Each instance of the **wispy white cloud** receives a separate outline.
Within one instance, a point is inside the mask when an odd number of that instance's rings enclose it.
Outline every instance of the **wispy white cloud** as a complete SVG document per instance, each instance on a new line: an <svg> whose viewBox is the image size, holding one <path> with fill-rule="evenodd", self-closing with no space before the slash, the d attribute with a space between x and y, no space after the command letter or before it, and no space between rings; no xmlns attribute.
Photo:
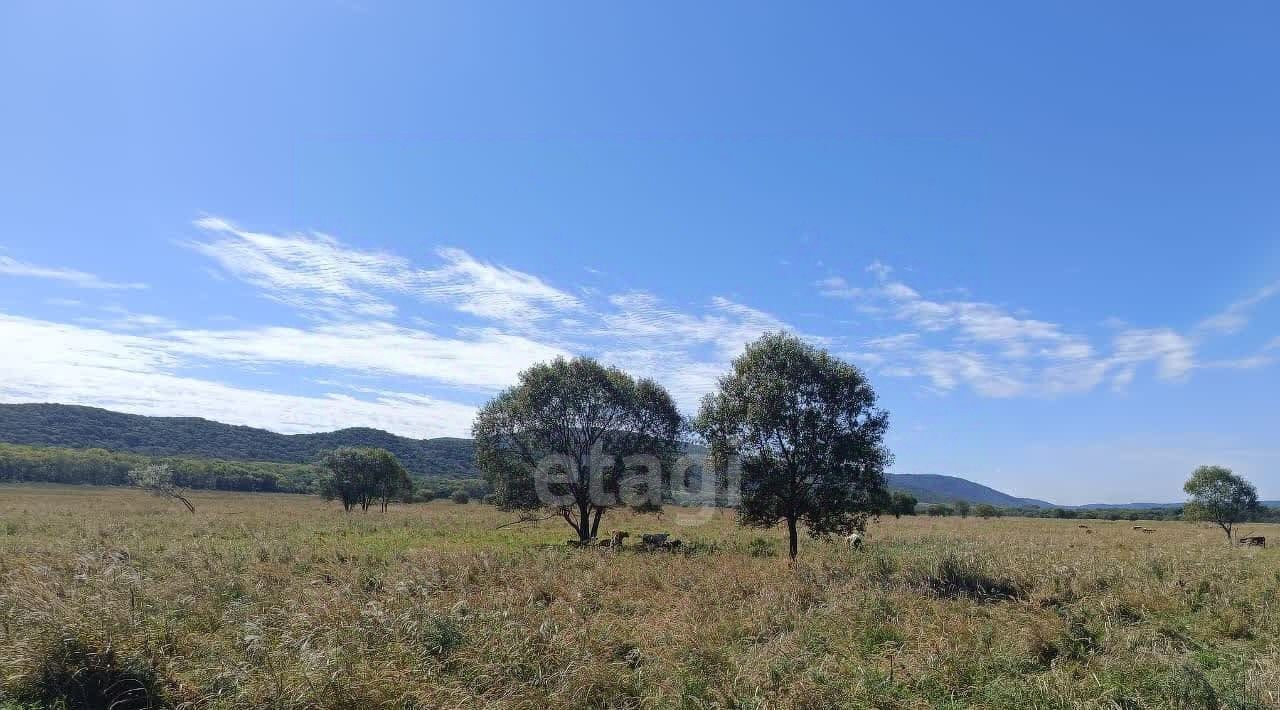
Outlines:
<svg viewBox="0 0 1280 710"><path fill-rule="evenodd" d="M872 348L880 350L899 350L914 347L920 342L920 335L916 333L901 333L899 334L872 338L865 341L865 345Z"/></svg>
<svg viewBox="0 0 1280 710"><path fill-rule="evenodd" d="M300 310L371 317L390 317L396 308L376 292L402 288L402 274L409 268L406 260L393 255L347 248L333 237L318 233L278 235L244 230L221 218L204 217L195 225L213 237L210 241L192 242L192 248L211 258L226 272L262 290L268 297Z"/></svg>
<svg viewBox="0 0 1280 710"><path fill-rule="evenodd" d="M981 395L1000 398L1013 397L1027 392L1027 385L1009 373L993 365L987 357L979 353L958 351L927 350L920 353L917 366L920 373L929 378L936 389L948 391L963 383L968 385Z"/></svg>
<svg viewBox="0 0 1280 710"><path fill-rule="evenodd" d="M883 263L879 260L875 260L871 264L867 266L865 270L870 273L874 274L878 281L886 281L893 271L893 268Z"/></svg>
<svg viewBox="0 0 1280 710"><path fill-rule="evenodd" d="M305 396L238 387L179 374L183 361L171 351L169 345L156 339L4 315L0 315L0 341L6 342L10 357L0 359L0 401L77 403L154 416L199 416L230 423L262 427L286 433L324 431L360 424L415 437L458 435L467 431L474 414L473 406L417 394L382 392L364 400L343 394Z"/></svg>
<svg viewBox="0 0 1280 710"><path fill-rule="evenodd" d="M1269 366L1276 362L1276 357L1263 354L1258 354L1246 357L1224 360L1216 360L1203 363L1202 367L1211 369L1251 370Z"/></svg>
<svg viewBox="0 0 1280 710"><path fill-rule="evenodd" d="M1198 331L1211 334L1234 334L1244 329L1249 321L1250 311L1256 306L1280 293L1280 280L1263 287L1251 295L1233 303L1222 311L1202 321L1197 327Z"/></svg>
<svg viewBox="0 0 1280 710"><path fill-rule="evenodd" d="M224 271L261 289L267 296L297 309L335 316L392 317L397 311L391 296L413 296L424 300L449 303L461 311L482 318L514 324L526 324L560 312L582 309L578 298L553 287L533 275L478 260L459 248L440 248L436 253L443 263L435 268L418 268L399 255L350 248L334 237L320 233L297 233L280 235L242 230L223 218L207 217L195 222L212 239L193 243L191 247L215 260Z"/></svg>
<svg viewBox="0 0 1280 710"><path fill-rule="evenodd" d="M1201 339L1212 333L1234 332L1245 325L1248 310L1280 291L1280 284L1267 287L1204 322L1190 335L1167 328L1135 328L1115 319L1108 326L1116 330L1108 352L1100 352L1085 334L1069 332L1063 325L982 301L930 299L905 282L890 280L892 269L877 261L867 268L877 283L868 287L855 286L835 275L816 284L821 295L850 301L862 312L910 326L913 331L863 340L857 355L860 361L884 375L926 377L933 392L948 392L965 385L982 396L1007 397L1026 395L1049 396L1090 391L1109 379L1114 389L1124 389L1144 365L1150 364L1159 380L1182 381L1197 367L1255 368L1270 364L1273 358L1264 354L1233 360L1199 363L1196 355Z"/></svg>
<svg viewBox="0 0 1280 710"><path fill-rule="evenodd" d="M899 377L910 376L926 378L932 391L943 393L965 386L983 396L1005 398L1029 394L1048 395L1091 389L1103 375L1092 359L1095 351L1086 338L1065 332L1058 323L1020 316L994 304L968 300L937 300L924 297L919 291L905 283L889 280L893 268L876 261L866 270L873 274L878 284L868 287L854 287L836 276L819 284L819 290L825 296L853 301L860 311L908 325L916 330L866 339L862 343L861 361L882 374Z"/></svg>
<svg viewBox="0 0 1280 710"><path fill-rule="evenodd" d="M426 299L450 301L461 311L485 318L515 324L521 324L546 318L557 313L582 310L583 305L577 297L553 287L537 277L512 269L479 261L460 248L442 248L436 252L446 263L439 268L419 271L410 275L408 288Z"/></svg>
<svg viewBox="0 0 1280 710"><path fill-rule="evenodd" d="M697 308L677 308L649 293L637 291L606 296L586 287L576 296L529 273L479 260L460 248L437 249L438 265L419 266L397 255L355 249L330 236L315 234L266 234L247 231L219 218L204 218L196 224L211 237L193 246L217 261L224 271L263 290L268 295L301 311L322 314L321 324L310 328L272 328L231 331L182 331L173 336L185 344L184 355L253 363L271 362L330 367L357 367L377 372L423 377L446 384L487 389L512 383L520 367L564 353L593 354L668 384L685 407L691 408L743 346L767 330L793 330L773 315L720 296ZM395 316L394 297L421 299L493 323L494 329L474 329L459 339L446 339L382 322ZM362 315L377 322L356 326L350 315Z"/></svg>
<svg viewBox="0 0 1280 710"><path fill-rule="evenodd" d="M177 327L177 322L169 318L152 314L136 313L115 304L100 308L105 316L83 317L77 320L82 323L103 327L109 330L126 331L154 331L171 329Z"/></svg>
<svg viewBox="0 0 1280 710"><path fill-rule="evenodd" d="M189 246L212 260L221 275L246 283L295 310L303 325L228 326L224 329L181 327L165 318L108 306L72 325L0 315L0 338L8 338L22 362L0 368L0 399L58 399L147 413L189 413L285 431L311 431L363 423L413 435L466 433L475 401L515 382L519 370L558 355L589 354L665 384L689 414L745 345L767 331L799 331L774 314L722 296L690 305L669 302L646 290L611 294L588 287L562 289L533 274L478 259L459 248L441 248L422 265L397 254L359 248L323 233L255 233L213 216L196 222L202 237ZM802 333L803 337L835 348L877 376L918 378L928 392L972 391L984 397L1050 396L1090 391L1107 383L1120 391L1146 370L1162 381L1182 381L1197 368L1246 369L1269 365L1275 356L1266 348L1248 357L1200 362L1197 351L1205 337L1241 329L1251 309L1274 294L1266 288L1209 319L1189 333L1117 323L1098 342L1061 324L1012 308L970 298L965 291L922 291L896 277L895 269L877 260L860 274L861 286L834 275L816 284L823 296L846 301L862 315L859 337L832 338ZM270 365L274 377L306 383L313 393L316 383L349 380L340 390L309 396L251 389L189 376L189 372L260 373ZM443 399L403 393L405 379L447 394ZM399 315L412 304L448 311L410 318Z"/></svg>
<svg viewBox="0 0 1280 710"><path fill-rule="evenodd" d="M516 381L519 370L560 355L590 354L666 384L688 412L745 345L767 330L795 330L771 314L722 296L693 307L675 307L646 292L605 295L590 288L575 296L532 274L477 259L459 248L437 249L435 264L418 265L397 254L359 248L322 233L270 233L243 229L225 219L207 216L195 222L202 236L187 246L211 259L220 274L247 284L304 316L304 325L183 329L168 319L112 306L81 316L75 325L4 316L0 334L14 341L24 368L0 395L9 398L55 398L148 413L199 413L228 421L261 424L277 430L315 430L331 423L362 423L359 412L372 412L368 398L376 395L379 420L417 421L420 403L403 394L373 395L387 388L374 383L384 378L408 379L459 393L460 402L433 399L426 404L446 412L471 411L470 403ZM317 382L352 378L371 385L343 394L356 400L263 392L187 376L187 372L269 375L282 383L295 379L313 391ZM401 307L415 299L481 320L483 326L459 326L456 315L409 319L414 327L395 322ZM136 388L175 394L184 389L212 398L198 404L188 395L166 404ZM466 432L466 424L455 418L436 429L455 435ZM324 404L340 401L351 416L329 415ZM287 410L274 414L260 407L268 401ZM232 411L235 397L247 402L245 411Z"/></svg>
<svg viewBox="0 0 1280 710"><path fill-rule="evenodd" d="M770 314L721 297L713 297L708 313L694 314L669 306L656 296L645 291L611 295L609 302L614 309L601 315L601 327L596 334L609 339L621 339L687 347L691 344L708 345L722 353L736 353L747 343L769 330L788 330L788 325Z"/></svg>
<svg viewBox="0 0 1280 710"><path fill-rule="evenodd" d="M181 330L167 334L163 344L167 350L189 358L252 364L271 363L417 378L467 390L494 390L514 383L517 373L534 363L569 354L564 350L490 328L467 332L467 338L443 338L426 331L407 328L383 322L326 324L310 329L281 327L229 330Z"/></svg>
<svg viewBox="0 0 1280 710"><path fill-rule="evenodd" d="M821 294L828 297L852 299L863 296L866 291L865 289L851 286L843 277L833 276L818 280L817 285Z"/></svg>
<svg viewBox="0 0 1280 710"><path fill-rule="evenodd" d="M1108 361L1114 365L1128 366L1146 362L1155 362L1159 378L1166 380L1178 380L1184 378L1195 366L1195 347L1192 340L1167 328L1124 331L1114 338L1114 353Z"/></svg>
<svg viewBox="0 0 1280 710"><path fill-rule="evenodd" d="M148 285L140 283L123 283L107 281L93 274L75 269L43 266L22 262L7 256L0 255L0 275L46 279L65 283L79 288L96 289L129 290L145 289Z"/></svg>
<svg viewBox="0 0 1280 710"><path fill-rule="evenodd" d="M768 331L797 331L788 324L771 314L723 297L714 297L702 313L694 313L668 305L655 295L644 292L630 292L609 297L610 310L599 315L600 326L590 334L603 359L637 373L658 380L668 387L682 408L692 413L702 395L712 390L718 377L725 372L732 358L739 354L745 345Z"/></svg>
<svg viewBox="0 0 1280 710"><path fill-rule="evenodd" d="M1276 351L1280 351L1280 337L1275 337L1263 345L1255 354L1243 357L1223 360L1215 360L1204 363L1202 367L1214 369L1251 370L1269 366L1277 362L1280 356Z"/></svg>

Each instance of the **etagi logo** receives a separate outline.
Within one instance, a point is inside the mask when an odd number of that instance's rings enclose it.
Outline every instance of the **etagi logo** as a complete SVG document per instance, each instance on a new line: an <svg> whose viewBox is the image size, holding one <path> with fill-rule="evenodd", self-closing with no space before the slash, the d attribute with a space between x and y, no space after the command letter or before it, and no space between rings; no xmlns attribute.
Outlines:
<svg viewBox="0 0 1280 710"><path fill-rule="evenodd" d="M579 512L583 515L612 508L627 507L639 510L663 510L672 513L677 526L697 526L710 521L718 508L737 506L740 500L740 463L735 456L716 468L710 458L685 454L665 467L661 458L648 454L638 454L621 457L605 454L598 443L583 461L564 454L549 455L539 460L533 480L534 492L541 506L566 513Z"/></svg>

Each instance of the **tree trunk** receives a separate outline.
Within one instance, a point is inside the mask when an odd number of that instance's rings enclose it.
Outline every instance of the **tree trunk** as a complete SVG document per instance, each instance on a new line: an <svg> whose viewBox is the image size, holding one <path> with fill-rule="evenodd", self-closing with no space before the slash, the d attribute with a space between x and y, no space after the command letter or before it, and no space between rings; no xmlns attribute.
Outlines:
<svg viewBox="0 0 1280 710"><path fill-rule="evenodd" d="M594 511L590 534L590 538L596 538L598 535L598 529L601 518L603 512L603 508L597 507Z"/></svg>
<svg viewBox="0 0 1280 710"><path fill-rule="evenodd" d="M787 518L787 524L789 539L789 556L791 561L794 562L797 556L798 550L798 539L797 520L794 518Z"/></svg>
<svg viewBox="0 0 1280 710"><path fill-rule="evenodd" d="M579 514L576 529L578 533L580 542L584 543L590 540L591 533L590 507L589 503L579 503L578 510Z"/></svg>

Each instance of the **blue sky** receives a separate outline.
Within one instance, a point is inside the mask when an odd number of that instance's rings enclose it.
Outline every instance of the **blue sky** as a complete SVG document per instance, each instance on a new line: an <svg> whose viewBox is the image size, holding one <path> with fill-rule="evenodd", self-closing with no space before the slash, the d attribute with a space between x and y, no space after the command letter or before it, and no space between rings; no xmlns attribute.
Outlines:
<svg viewBox="0 0 1280 710"><path fill-rule="evenodd" d="M844 3L792 6L749 3L391 3L367 0L323 3L108 3L75 7L16 2L0 9L0 329L0 401L65 401L154 415L194 415L295 433L367 424L411 436L466 435L474 409L531 363L562 353L588 353L665 383L688 412L747 340L779 327L807 336L865 368L892 415L896 472L957 474L1007 491L1065 503L1180 499L1180 483L1198 463L1229 464L1280 499L1280 376L1280 98L1275 7L1260 3L1196 9L1169 3Z"/></svg>

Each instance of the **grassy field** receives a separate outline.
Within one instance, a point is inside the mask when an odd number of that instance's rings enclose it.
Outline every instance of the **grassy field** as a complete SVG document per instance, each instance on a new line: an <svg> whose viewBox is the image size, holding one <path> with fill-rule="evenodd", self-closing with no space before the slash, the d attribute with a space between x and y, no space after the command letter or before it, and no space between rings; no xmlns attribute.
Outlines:
<svg viewBox="0 0 1280 710"><path fill-rule="evenodd" d="M118 708L154 706L229 708L475 707L994 708L1280 708L1280 550L1231 549L1216 529L1184 523L1147 523L1156 533L1133 531L1130 523L1089 521L1092 535L1069 520L910 518L873 523L865 551L805 540L794 568L785 561L783 531L738 530L724 511L702 525L685 527L673 509L660 518L610 514L601 528L672 532L687 542L682 554L565 549L568 528L561 522L495 529L511 517L488 507L440 502L350 516L314 498L282 495L195 493L196 514L138 492L110 488L0 487L0 707L92 706L105 695L125 701ZM1280 541L1280 525L1249 527Z"/></svg>

